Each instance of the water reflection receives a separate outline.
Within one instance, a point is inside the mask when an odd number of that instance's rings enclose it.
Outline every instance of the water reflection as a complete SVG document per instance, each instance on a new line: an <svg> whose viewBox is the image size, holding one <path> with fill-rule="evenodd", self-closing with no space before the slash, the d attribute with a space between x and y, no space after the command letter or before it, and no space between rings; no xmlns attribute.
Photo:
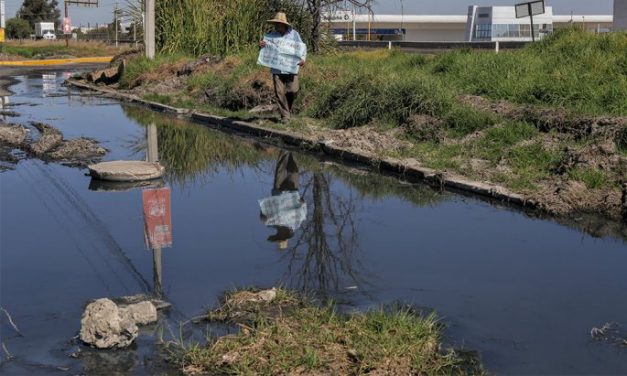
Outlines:
<svg viewBox="0 0 627 376"><path fill-rule="evenodd" d="M354 216L356 209L356 204L352 190L346 196L333 193L331 175L319 169L305 176L303 187L307 201L311 203L312 216L303 226L302 231L284 257L288 260L288 271L286 275L291 285L305 291L316 291L320 296L327 297L346 288L358 288L365 289L369 284L359 263L358 246L359 239L357 225Z"/></svg>
<svg viewBox="0 0 627 376"><path fill-rule="evenodd" d="M271 192L272 196L259 200L261 221L267 226L275 229L276 233L268 237L268 241L276 243L280 249L287 249L289 240L294 236L295 231L300 228L307 215L307 206L303 198L302 199L298 190L299 182L299 170L292 153L285 151L281 151L276 164L273 187Z"/></svg>
<svg viewBox="0 0 627 376"><path fill-rule="evenodd" d="M147 247L152 251L153 257L153 284L154 288L153 292L155 296L162 298L163 294L162 283L162 273L161 252L163 248L168 248L172 247L171 195L170 187L142 189L142 202L144 218L144 236ZM159 162L158 135L156 124L151 124L146 127L146 142L147 146L146 159L149 162Z"/></svg>
<svg viewBox="0 0 627 376"><path fill-rule="evenodd" d="M258 144L241 142L235 142L232 136L217 132L210 132L206 129L179 118L165 116L156 112L129 105L123 107L125 114L143 126L154 124L158 130L156 136L160 153L160 162L166 167L165 180L172 184L190 185L199 180L224 170L233 172L245 166L255 169L260 169L261 164L267 157ZM146 152L148 146L146 140L142 138L137 138L128 141L129 147L138 153Z"/></svg>
<svg viewBox="0 0 627 376"><path fill-rule="evenodd" d="M42 74L42 96L45 97L49 96L57 92L57 77L56 73L53 73L49 74Z"/></svg>

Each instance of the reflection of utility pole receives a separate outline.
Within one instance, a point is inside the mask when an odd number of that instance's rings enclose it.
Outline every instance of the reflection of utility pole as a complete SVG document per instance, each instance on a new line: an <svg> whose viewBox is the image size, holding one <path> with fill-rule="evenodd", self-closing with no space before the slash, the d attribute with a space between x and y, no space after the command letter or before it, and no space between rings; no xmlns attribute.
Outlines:
<svg viewBox="0 0 627 376"><path fill-rule="evenodd" d="M144 40L145 56L150 59L153 59L155 56L155 0L145 0L145 6L144 29L145 27L144 36Z"/></svg>

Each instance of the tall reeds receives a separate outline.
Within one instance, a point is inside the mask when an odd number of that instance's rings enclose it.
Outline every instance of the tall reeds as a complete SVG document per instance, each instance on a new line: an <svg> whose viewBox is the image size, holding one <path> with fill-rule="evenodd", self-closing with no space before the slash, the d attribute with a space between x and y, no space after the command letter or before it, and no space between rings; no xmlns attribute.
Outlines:
<svg viewBox="0 0 627 376"><path fill-rule="evenodd" d="M308 19L303 13L303 8L293 0L162 0L157 3L157 40L161 53L183 53L195 55L200 55L208 53L220 55L234 54L257 43L264 33L270 28L266 21L277 11L285 11L299 25Z"/></svg>
<svg viewBox="0 0 627 376"><path fill-rule="evenodd" d="M165 53L174 53L181 52L196 55L210 53L223 55L236 52L258 40L267 26L265 20L267 12L264 8L264 0L162 0L157 3L157 33L160 50Z"/></svg>

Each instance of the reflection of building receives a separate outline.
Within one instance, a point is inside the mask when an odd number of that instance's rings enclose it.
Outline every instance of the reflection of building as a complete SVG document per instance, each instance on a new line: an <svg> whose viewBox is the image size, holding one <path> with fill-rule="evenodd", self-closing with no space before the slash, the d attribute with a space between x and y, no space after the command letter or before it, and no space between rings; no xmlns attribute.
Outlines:
<svg viewBox="0 0 627 376"><path fill-rule="evenodd" d="M323 22L327 23L337 39L348 40L353 40L353 27L356 31L355 39L360 40L395 40L416 41L467 41L467 22L469 18L467 14L451 15L375 15L359 14L354 16L354 25L352 15L347 20L343 17L323 18ZM550 30L548 25L555 29L573 24L580 25L590 31L608 31L612 26L612 15L552 15L552 7L547 7L547 12L551 12L550 20L541 16L534 17L534 23L547 25L545 30ZM481 9L490 9L495 18L491 24L502 25L516 25L524 24L529 25L529 18L516 20L514 6L510 7L477 7ZM509 26L507 28L507 34L503 34L506 28L499 26L497 31L502 35L513 36L514 40L525 40L521 35L526 35L528 29L516 26L512 26L511 35ZM623 5L627 0L615 0ZM494 39L498 40L513 40L511 39ZM370 38L367 34L370 30ZM621 13L626 14L626 10Z"/></svg>
<svg viewBox="0 0 627 376"><path fill-rule="evenodd" d="M627 30L627 0L614 0L614 9L613 13L614 17L613 24L613 30L618 31L623 31Z"/></svg>
<svg viewBox="0 0 627 376"><path fill-rule="evenodd" d="M42 74L42 92L43 97L49 96L51 94L55 93L57 90L57 77L55 73L51 73L53 74Z"/></svg>

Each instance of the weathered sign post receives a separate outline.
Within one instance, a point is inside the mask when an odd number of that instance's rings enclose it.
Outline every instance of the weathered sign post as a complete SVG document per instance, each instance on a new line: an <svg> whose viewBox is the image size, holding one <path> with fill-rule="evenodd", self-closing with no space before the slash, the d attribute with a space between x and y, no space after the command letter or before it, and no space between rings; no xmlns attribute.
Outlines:
<svg viewBox="0 0 627 376"><path fill-rule="evenodd" d="M530 17L532 42L535 42L535 33L533 20L533 16L543 14L545 13L545 4L543 0L530 1L532 2L520 3L515 5L516 14L516 18Z"/></svg>
<svg viewBox="0 0 627 376"><path fill-rule="evenodd" d="M68 6L71 5L81 6L88 7L99 7L99 0L64 0L64 16L62 28L63 32L65 36L66 46L68 46L70 34L72 34L71 21L69 17Z"/></svg>

